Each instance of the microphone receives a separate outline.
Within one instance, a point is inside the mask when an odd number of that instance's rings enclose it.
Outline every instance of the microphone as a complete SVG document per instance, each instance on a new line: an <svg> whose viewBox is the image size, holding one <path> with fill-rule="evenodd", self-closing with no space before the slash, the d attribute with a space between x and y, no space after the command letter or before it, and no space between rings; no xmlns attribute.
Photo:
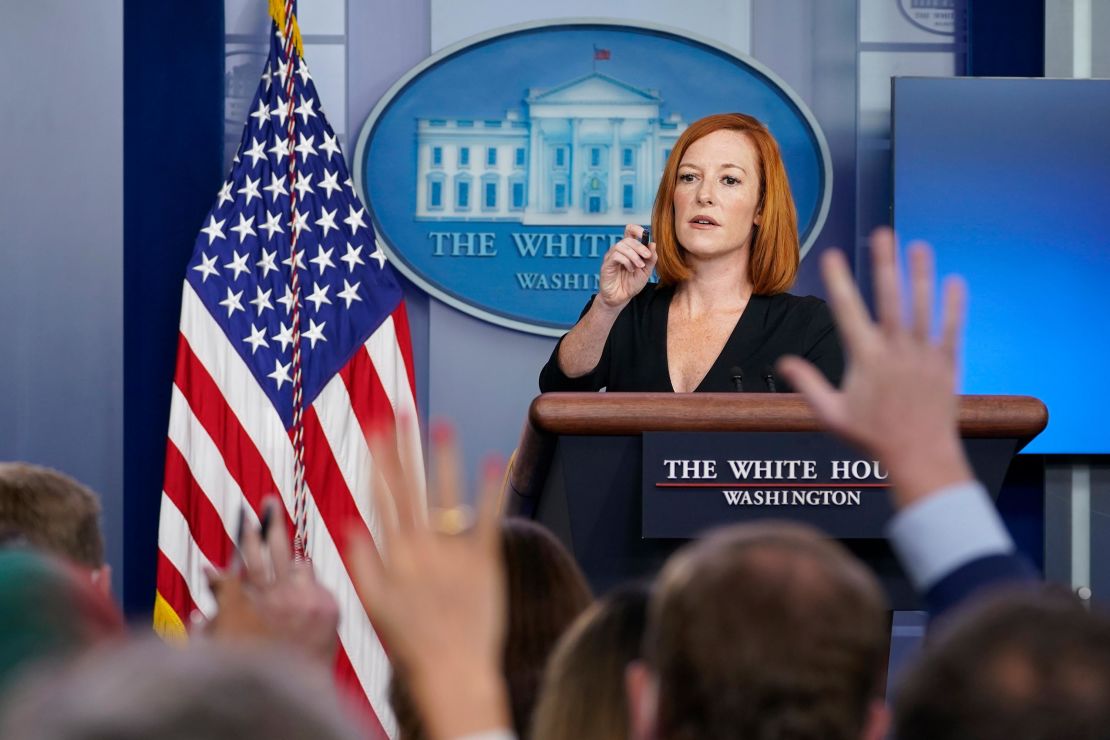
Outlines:
<svg viewBox="0 0 1110 740"><path fill-rule="evenodd" d="M735 391L739 393L743 392L743 382L742 371L739 366L732 366L729 371L735 387Z"/></svg>
<svg viewBox="0 0 1110 740"><path fill-rule="evenodd" d="M769 364L763 368L763 379L765 380L769 393L777 393L777 389L773 370Z"/></svg>

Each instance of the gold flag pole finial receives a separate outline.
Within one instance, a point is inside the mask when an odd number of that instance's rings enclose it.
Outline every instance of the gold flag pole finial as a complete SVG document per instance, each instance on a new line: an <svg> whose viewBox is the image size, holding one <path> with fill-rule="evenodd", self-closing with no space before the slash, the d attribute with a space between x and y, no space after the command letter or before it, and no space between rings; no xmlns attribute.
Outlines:
<svg viewBox="0 0 1110 740"><path fill-rule="evenodd" d="M285 4L284 0L269 0L269 11L271 16L277 25L278 29L284 33L285 25ZM303 48L303 44L296 15L294 15L292 21L292 34L293 42L296 48L298 57L304 59Z"/></svg>

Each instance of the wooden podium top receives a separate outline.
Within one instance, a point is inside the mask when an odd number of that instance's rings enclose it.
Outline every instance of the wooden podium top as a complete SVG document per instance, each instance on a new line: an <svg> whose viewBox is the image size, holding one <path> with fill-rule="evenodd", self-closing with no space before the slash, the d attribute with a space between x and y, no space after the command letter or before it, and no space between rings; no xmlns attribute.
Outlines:
<svg viewBox="0 0 1110 740"><path fill-rule="evenodd" d="M510 474L510 485L518 494L533 491L546 470L555 437L562 435L632 435L647 431L798 432L824 431L801 395L793 393L590 393L549 393L540 395L532 401ZM1040 400L1029 396L967 395L959 398L959 425L961 436L967 438L1010 438L1020 440L1019 448L1045 428L1048 418L1047 408Z"/></svg>
<svg viewBox="0 0 1110 740"><path fill-rule="evenodd" d="M552 434L623 435L649 431L822 431L822 427L799 393L690 393L591 393L546 393L535 398L529 407L528 422L538 431ZM1038 399L1027 396L970 395L959 398L959 424L963 437L1014 437L1030 439L1046 427L1048 416L1047 407Z"/></svg>

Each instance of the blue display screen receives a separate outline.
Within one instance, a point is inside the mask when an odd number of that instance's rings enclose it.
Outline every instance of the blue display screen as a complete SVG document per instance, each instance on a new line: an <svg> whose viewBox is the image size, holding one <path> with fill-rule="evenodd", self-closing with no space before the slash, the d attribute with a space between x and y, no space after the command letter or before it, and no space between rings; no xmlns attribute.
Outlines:
<svg viewBox="0 0 1110 740"><path fill-rule="evenodd" d="M1039 397L1049 406L1049 427L1024 451L1057 454L1110 454L1110 193L1110 80L903 78L894 80L893 120L894 188L894 224L902 240L923 239L935 245L939 273L960 273L971 288L961 392L973 394L1021 394Z"/></svg>

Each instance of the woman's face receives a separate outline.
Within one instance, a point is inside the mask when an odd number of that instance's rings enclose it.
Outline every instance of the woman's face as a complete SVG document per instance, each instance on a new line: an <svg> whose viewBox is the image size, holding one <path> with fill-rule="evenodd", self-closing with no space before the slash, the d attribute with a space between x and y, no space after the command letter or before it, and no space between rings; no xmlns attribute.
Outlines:
<svg viewBox="0 0 1110 740"><path fill-rule="evenodd" d="M760 223L759 205L761 184L759 177L759 154L746 134L731 130L718 130L693 142L683 155L678 171L673 200L677 241L691 257L710 258L741 250L749 244L754 226Z"/></svg>

